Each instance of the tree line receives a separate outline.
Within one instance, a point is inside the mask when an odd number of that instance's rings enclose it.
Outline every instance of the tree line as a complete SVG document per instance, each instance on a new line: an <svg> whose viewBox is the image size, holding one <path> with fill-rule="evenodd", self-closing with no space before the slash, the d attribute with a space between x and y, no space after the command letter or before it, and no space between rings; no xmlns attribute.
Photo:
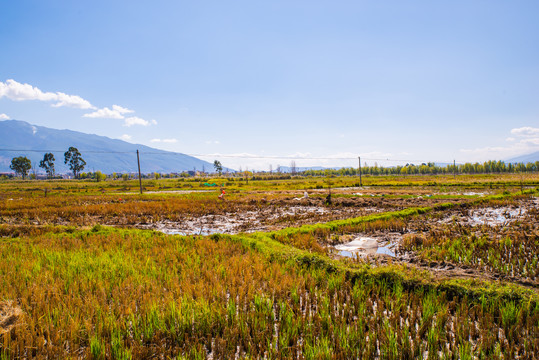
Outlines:
<svg viewBox="0 0 539 360"><path fill-rule="evenodd" d="M78 178L80 172L84 169L86 162L77 148L73 147L70 147L64 154L64 164L69 165L70 170L73 172L75 178ZM27 177L28 173L32 166L31 160L24 156L19 156L12 159L10 167L15 173L22 176L23 180ZM55 175L55 158L53 153L45 153L43 159L39 162L39 167L44 169L48 178L53 178Z"/></svg>
<svg viewBox="0 0 539 360"><path fill-rule="evenodd" d="M449 164L441 165L432 162L417 164L419 165L411 164L384 167L376 165L368 166L366 162L361 168L362 175L416 175L471 174L508 173L520 173L535 172L539 171L539 161L524 163L506 163L502 161L496 161L490 160L482 163ZM73 172L75 178L88 177L94 177L99 180L105 175L98 172L91 174L87 174L81 173L84 168L86 163L78 149L74 147L70 147L64 154L64 163L69 165L70 170ZM355 176L359 175L359 168L348 167L338 169L306 170L296 173L305 176ZM10 167L16 174L21 175L24 180L31 168L31 161L26 157L22 156L13 158ZM55 175L55 168L54 164L55 158L52 153L46 153L40 162L39 167L43 168L47 174L48 178L53 178ZM220 177L224 169L219 161L215 160L213 166ZM184 172L179 176L184 177ZM286 176L290 177L290 173Z"/></svg>
<svg viewBox="0 0 539 360"><path fill-rule="evenodd" d="M474 174L507 173L532 172L539 171L539 161L526 163L506 163L502 161L497 161L492 160L481 163L472 163L456 164L438 165L434 163L423 163L418 165L410 164L386 167L376 165L372 166L365 165L361 167L361 173L365 175L419 175L456 174ZM306 170L301 173L307 176L318 176L337 175L344 176L359 175L359 168L348 167L350 168L316 170Z"/></svg>

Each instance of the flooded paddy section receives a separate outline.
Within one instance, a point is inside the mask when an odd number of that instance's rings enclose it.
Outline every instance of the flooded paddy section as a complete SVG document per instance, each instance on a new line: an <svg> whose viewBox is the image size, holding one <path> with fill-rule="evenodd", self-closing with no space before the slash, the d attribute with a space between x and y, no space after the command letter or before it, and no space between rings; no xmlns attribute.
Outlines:
<svg viewBox="0 0 539 360"><path fill-rule="evenodd" d="M465 215L454 215L446 218L441 221L442 223L455 222L462 224L471 226L482 225L487 225L494 226L501 225L503 226L509 224L510 222L524 219L527 209L522 207L510 207L492 208L488 208L471 210Z"/></svg>
<svg viewBox="0 0 539 360"><path fill-rule="evenodd" d="M448 208L404 219L390 219L382 221L378 224L366 225L360 232L342 235L335 234L328 238L320 240L330 257L346 261L365 262L375 266L389 262L406 264L431 272L436 278L475 278L495 281L500 280L516 283L539 290L539 215L539 200L535 198L522 198L515 201L494 203L477 204L469 207ZM402 226L396 228L395 224Z"/></svg>
<svg viewBox="0 0 539 360"><path fill-rule="evenodd" d="M379 256L384 255L392 257L395 257L394 249L397 243L388 242L383 240L370 237L359 236L352 241L334 246L334 248L337 252L336 255L343 257L355 258L365 256Z"/></svg>
<svg viewBox="0 0 539 360"><path fill-rule="evenodd" d="M463 203L471 200L468 198L457 198L453 199L439 198L435 198L431 196L414 195L414 196L405 195L401 196L391 196L384 193L357 193L352 192L348 193L331 193L330 201L330 206L335 208L342 207L375 208L381 211L396 211L411 207L418 207L433 206L444 203ZM310 196L306 198L298 193L299 197L290 197L272 200L271 204L280 206L298 204L316 206L325 206L327 197L329 193L326 191L320 195Z"/></svg>
<svg viewBox="0 0 539 360"><path fill-rule="evenodd" d="M242 211L219 214L210 214L194 217L187 217L179 221L163 220L147 224L140 224L135 227L146 229L154 229L168 234L191 235L206 235L216 233L236 234L242 232L269 231L278 230L286 227L310 224L371 214L380 211L374 208L338 208L325 206L301 205L297 203L295 205L271 206L252 211Z"/></svg>
<svg viewBox="0 0 539 360"><path fill-rule="evenodd" d="M161 219L155 221L150 218L146 223L134 224L135 227L145 229L154 229L169 234L192 235L205 235L215 233L222 233L233 234L241 232L270 231L310 224L353 218L388 211L395 211L418 206L431 206L448 201L444 199L414 198L387 198L383 196L363 197L345 197L335 194L328 199L326 190L321 196L311 192L306 194L295 192L296 196L287 196L268 200L260 199L247 203L251 206L238 206L237 211L212 212L200 215L191 215L187 212L167 219L166 213ZM455 199L451 201L457 203L462 200Z"/></svg>

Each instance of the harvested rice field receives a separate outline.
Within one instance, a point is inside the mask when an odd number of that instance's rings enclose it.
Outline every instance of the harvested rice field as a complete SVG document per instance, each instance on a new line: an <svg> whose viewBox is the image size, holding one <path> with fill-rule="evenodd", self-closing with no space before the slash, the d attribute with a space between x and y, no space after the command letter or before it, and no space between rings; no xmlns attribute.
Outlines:
<svg viewBox="0 0 539 360"><path fill-rule="evenodd" d="M145 193L138 194L135 181L0 181L0 359L60 358L119 359L273 359L539 359L539 174L527 174L525 180L509 175L366 177L361 188L356 177L269 179L144 180ZM223 183L226 195L219 200L220 189L205 189L203 182Z"/></svg>

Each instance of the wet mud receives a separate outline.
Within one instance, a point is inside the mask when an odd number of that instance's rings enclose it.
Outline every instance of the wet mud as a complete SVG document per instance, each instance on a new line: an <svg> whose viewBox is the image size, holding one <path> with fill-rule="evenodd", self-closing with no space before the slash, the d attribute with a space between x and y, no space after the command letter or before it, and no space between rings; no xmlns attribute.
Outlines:
<svg viewBox="0 0 539 360"><path fill-rule="evenodd" d="M441 234L445 236L451 236L451 229L457 229L464 233L475 234L479 237L485 236L493 240L512 237L512 232L521 232L523 227L527 229L527 236L533 236L534 218L527 214L539 211L539 199L527 199L511 205L494 207L476 207L438 211L427 216L411 218L407 220L406 228L399 232L379 230L365 233L344 235L324 241L329 255L335 259L364 262L374 265L383 265L389 262L396 264L405 264L419 269L428 271L438 279L449 279L456 278L495 281L518 284L539 291L539 281L524 276L504 274L482 266L446 261L432 261L424 259L414 251L408 250L402 246L403 238L408 235ZM537 231L534 236L539 237Z"/></svg>

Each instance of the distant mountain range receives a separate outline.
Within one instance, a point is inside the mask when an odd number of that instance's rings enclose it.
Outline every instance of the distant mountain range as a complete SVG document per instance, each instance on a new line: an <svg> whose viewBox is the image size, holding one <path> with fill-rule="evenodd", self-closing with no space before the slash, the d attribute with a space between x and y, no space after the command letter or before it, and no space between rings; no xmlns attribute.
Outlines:
<svg viewBox="0 0 539 360"><path fill-rule="evenodd" d="M52 152L55 157L55 165L56 173L61 174L71 172L64 163L64 153L71 146L76 147L81 153L87 164L83 171L101 171L108 174L115 172L120 173L132 173L137 172L137 161L136 150L140 151L140 158L141 172L146 173L159 172L166 173L188 171L193 170L213 172L213 164L185 154L165 151L142 145L133 144L120 140L68 130L60 130L39 126L32 125L26 122L15 120L0 121L0 172L11 172L10 166L12 157L24 156L28 157L39 174L44 172L39 166L39 162L46 152Z"/></svg>
<svg viewBox="0 0 539 360"><path fill-rule="evenodd" d="M533 153L519 156L506 160L507 163L533 163L537 161L539 161L539 151Z"/></svg>

